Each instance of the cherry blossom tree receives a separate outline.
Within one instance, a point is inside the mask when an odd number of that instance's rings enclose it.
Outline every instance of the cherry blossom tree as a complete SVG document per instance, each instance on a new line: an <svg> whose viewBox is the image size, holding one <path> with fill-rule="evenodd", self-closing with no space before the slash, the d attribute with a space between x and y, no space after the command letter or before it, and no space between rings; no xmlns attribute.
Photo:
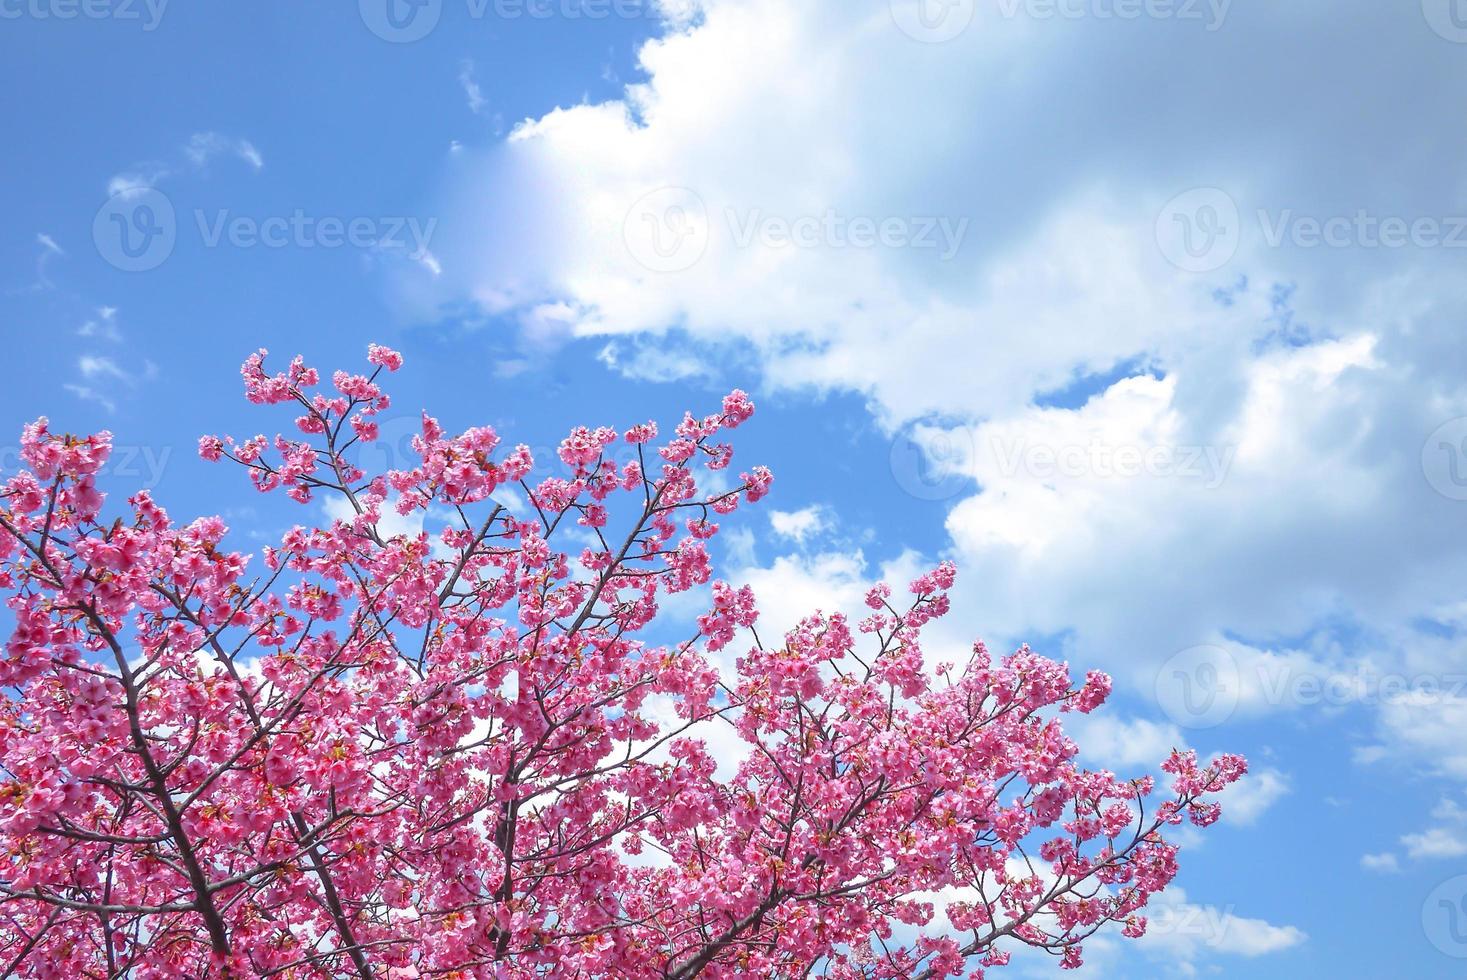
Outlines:
<svg viewBox="0 0 1467 980"><path fill-rule="evenodd" d="M201 456L242 466L259 492L285 492L311 515L255 558L229 548L218 516L178 524L144 491L110 517L95 482L112 437L54 435L43 417L23 431L23 471L6 476L0 510L0 581L14 625L0 660L0 971L22 977L529 978L978 977L1027 946L1078 966L1082 940L1111 923L1130 938L1145 932L1145 904L1177 874L1177 848L1162 833L1185 819L1207 826L1219 817L1214 795L1246 770L1236 755L1204 765L1180 750L1162 763L1171 787L1152 804L1153 780L1081 769L1061 719L1103 703L1111 681L1096 671L1074 684L1066 667L1024 649L995 660L979 642L961 665L928 664L921 631L949 609L950 563L918 578L900 599L884 584L871 589L860 621L815 612L775 644L760 639L751 590L713 580L707 542L736 510L770 492L768 469L732 473L727 435L754 414L749 397L735 390L711 416L686 416L663 442L655 424L573 430L548 461L480 426L452 436L426 414L403 468L368 474L358 466L390 401L378 380L403 364L397 352L371 346L369 374L336 373L327 385L300 359L271 374L260 351L242 367L248 400L296 412L291 436L201 439ZM690 591L710 608L694 622L672 624L658 603ZM326 500L346 519L321 519Z"/></svg>

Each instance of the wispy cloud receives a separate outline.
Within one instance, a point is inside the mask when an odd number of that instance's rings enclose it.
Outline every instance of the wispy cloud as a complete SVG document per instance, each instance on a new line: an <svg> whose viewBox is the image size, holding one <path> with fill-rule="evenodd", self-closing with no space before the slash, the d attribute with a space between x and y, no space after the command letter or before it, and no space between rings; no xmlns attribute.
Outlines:
<svg viewBox="0 0 1467 980"><path fill-rule="evenodd" d="M62 387L80 400L98 402L108 413L116 413L116 403L92 387L77 384L65 383Z"/></svg>
<svg viewBox="0 0 1467 980"><path fill-rule="evenodd" d="M196 168L203 168L213 159L221 155L232 154L248 164L257 172L263 168L264 164L263 158L257 149L248 139L234 139L213 131L194 133L184 150L185 155Z"/></svg>
<svg viewBox="0 0 1467 980"><path fill-rule="evenodd" d="M461 64L458 79L465 95L468 107L474 114L479 114L486 105L486 101L481 88L475 76L475 63L470 59L465 59Z"/></svg>
<svg viewBox="0 0 1467 980"><path fill-rule="evenodd" d="M121 365L114 358L94 353L83 353L78 357L77 370L80 376L78 382L64 384L63 388L81 400L94 402L101 405L110 413L117 410L117 396L135 390L140 383L156 379L160 373L156 364L150 360L144 360L141 368L135 370ZM111 323L111 316L103 318L103 322Z"/></svg>
<svg viewBox="0 0 1467 980"><path fill-rule="evenodd" d="M1421 832L1405 834L1399 839L1409 857L1418 860L1451 859L1467 855L1467 809L1454 799L1444 797L1433 808L1430 815L1437 824Z"/></svg>
<svg viewBox="0 0 1467 980"><path fill-rule="evenodd" d="M91 355L83 355L79 358L78 367L85 379L93 379L109 377L125 381L131 380L130 375L124 371L110 358Z"/></svg>
<svg viewBox="0 0 1467 980"><path fill-rule="evenodd" d="M237 146L237 152L241 158L251 165L254 170L258 171L263 169L264 164L263 157L253 144L246 140L240 140Z"/></svg>
<svg viewBox="0 0 1467 980"><path fill-rule="evenodd" d="M107 192L109 196L134 196L150 190L161 180L170 175L170 170L162 165L152 164L142 166L115 175L108 181Z"/></svg>
<svg viewBox="0 0 1467 980"><path fill-rule="evenodd" d="M672 382L710 374L712 369L689 348L673 349L666 342L656 343L634 341L629 343L608 342L596 355L600 362L628 377L657 382Z"/></svg>
<svg viewBox="0 0 1467 980"><path fill-rule="evenodd" d="M97 308L95 317L87 319L77 330L77 336L101 339L113 342L120 342L122 337L116 321L118 309L108 305Z"/></svg>
<svg viewBox="0 0 1467 980"><path fill-rule="evenodd" d="M245 162L253 172L260 172L264 166L263 156L253 143L246 139L229 137L214 131L195 132L179 151L175 163L155 161L136 165L118 173L109 179L107 189L108 196L131 196L151 190L164 180L179 173L203 171L213 160L221 156L230 156Z"/></svg>
<svg viewBox="0 0 1467 980"><path fill-rule="evenodd" d="M66 253L50 235L45 233L37 233L36 242L39 247L35 265L35 278L24 291L35 292L49 289L54 286L48 275L48 264L58 257L65 257Z"/></svg>

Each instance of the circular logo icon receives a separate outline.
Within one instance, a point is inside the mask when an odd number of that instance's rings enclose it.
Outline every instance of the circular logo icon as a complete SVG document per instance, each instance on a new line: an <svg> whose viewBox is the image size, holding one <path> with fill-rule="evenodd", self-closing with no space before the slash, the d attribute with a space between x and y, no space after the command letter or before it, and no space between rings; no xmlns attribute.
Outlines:
<svg viewBox="0 0 1467 980"><path fill-rule="evenodd" d="M946 500L958 494L971 481L970 472L975 453L972 431L966 427L949 429L927 426L910 426L898 433L892 441L889 460L891 473L900 488L914 498L932 501Z"/></svg>
<svg viewBox="0 0 1467 980"><path fill-rule="evenodd" d="M976 0L889 0L893 21L902 32L915 40L925 43L940 43L953 39L965 31L973 21L976 7Z"/></svg>
<svg viewBox="0 0 1467 980"><path fill-rule="evenodd" d="M1212 728L1227 721L1236 709L1240 697L1241 677L1236 660L1226 649L1213 645L1198 645L1178 652L1163 664L1155 677L1155 695L1158 703L1173 722L1183 728L1196 729Z"/></svg>
<svg viewBox="0 0 1467 980"><path fill-rule="evenodd" d="M1459 875L1441 883L1429 894L1422 906L1422 924L1426 937L1439 951L1450 957L1467 960L1467 875Z"/></svg>
<svg viewBox="0 0 1467 980"><path fill-rule="evenodd" d="M1241 241L1241 221L1237 204L1230 195L1218 188L1198 188L1180 194L1168 201L1158 216L1155 227L1156 240L1163 255L1170 263L1184 271L1198 273L1214 271L1223 267L1236 255Z"/></svg>
<svg viewBox="0 0 1467 980"><path fill-rule="evenodd" d="M1458 417L1445 423L1432 432L1422 447L1421 458L1422 470L1430 486L1443 497L1458 501L1467 501L1467 418Z"/></svg>
<svg viewBox="0 0 1467 980"><path fill-rule="evenodd" d="M360 18L371 32L384 40L395 43L410 43L426 37L438 24L442 11L442 0L358 0Z"/></svg>
<svg viewBox="0 0 1467 980"><path fill-rule="evenodd" d="M1455 43L1467 43L1467 0L1422 0L1423 15L1431 29L1442 38Z"/></svg>
<svg viewBox="0 0 1467 980"><path fill-rule="evenodd" d="M118 269L129 272L140 272L155 269L169 257L176 243L177 227L175 212L170 200L160 191L149 188L115 194L98 211L93 222L93 241L102 258Z"/></svg>
<svg viewBox="0 0 1467 980"><path fill-rule="evenodd" d="M632 205L623 222L623 237L629 252L640 265L654 272L674 272L686 270L698 262L708 246L710 229L706 205L695 192L683 187L664 187L645 194Z"/></svg>

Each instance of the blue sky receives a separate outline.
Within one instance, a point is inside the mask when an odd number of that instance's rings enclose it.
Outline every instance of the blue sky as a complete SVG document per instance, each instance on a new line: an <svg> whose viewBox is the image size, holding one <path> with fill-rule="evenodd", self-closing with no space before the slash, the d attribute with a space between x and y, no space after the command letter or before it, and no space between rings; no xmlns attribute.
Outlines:
<svg viewBox="0 0 1467 980"><path fill-rule="evenodd" d="M393 394L406 415L426 405L450 427L492 422L512 440L551 446L570 425L675 418L737 385L754 392L761 409L739 452L776 470L776 492L727 536L725 573L754 583L771 629L811 605L853 604L868 579L952 556L963 574L937 647L1021 643L1116 675L1116 701L1081 734L1097 763L1142 772L1175 744L1246 752L1255 767L1229 817L1187 852L1173 911L1145 942L1092 944L1091 976L1460 976L1467 961L1467 585L1467 350L1460 341L1467 302L1467 120L1454 100L1467 88L1467 5L1454 0L1056 0L685 0L444 0L311 4L165 4L0 0L0 119L9 138L0 160L0 313L9 335L0 431L47 413L58 430L116 432L115 490L147 484L176 515L222 511L251 547L298 518L193 455L202 432L254 433L267 423L240 399L237 365L256 346L328 367L354 365L371 339L408 355Z"/></svg>

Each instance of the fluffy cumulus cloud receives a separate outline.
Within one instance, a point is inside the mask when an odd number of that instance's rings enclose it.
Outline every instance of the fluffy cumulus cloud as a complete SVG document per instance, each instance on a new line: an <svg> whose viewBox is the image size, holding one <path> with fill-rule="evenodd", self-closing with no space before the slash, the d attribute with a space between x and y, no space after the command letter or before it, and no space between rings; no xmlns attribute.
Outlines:
<svg viewBox="0 0 1467 980"><path fill-rule="evenodd" d="M1424 760L1435 771L1467 781L1467 750L1462 737L1467 728L1467 696L1449 691L1412 690L1391 698L1383 705L1381 715L1384 744L1380 747L1382 756L1394 754Z"/></svg>
<svg viewBox="0 0 1467 980"><path fill-rule="evenodd" d="M1404 835L1399 839L1408 857L1418 860L1435 861L1457 859L1467 855L1467 810L1453 798L1442 798L1429 813L1434 824L1421 831ZM1391 863L1394 868L1395 858L1393 854L1385 854Z"/></svg>
<svg viewBox="0 0 1467 980"><path fill-rule="evenodd" d="M754 566L730 571L730 580L749 584L755 595L760 613L756 628L766 641L777 641L804 618L814 612L855 614L864 609L862 598L872 582L879 579L904 585L925 571L917 554L909 551L880 567L873 567L860 551L832 551L813 554L779 556L768 566Z"/></svg>
<svg viewBox="0 0 1467 980"><path fill-rule="evenodd" d="M1092 767L1105 768L1121 773L1141 773L1151 771L1174 749L1192 748L1191 739L1177 725L1144 718L1128 717L1114 710L1087 715L1078 715L1065 719L1066 729L1079 745L1082 762ZM1250 826L1256 824L1273 805L1290 791L1290 780L1287 774L1275 768L1257 767L1228 791L1223 819L1232 824Z"/></svg>
<svg viewBox="0 0 1467 980"><path fill-rule="evenodd" d="M1308 937L1297 927L1273 924L1261 919L1236 915L1232 908L1190 903L1182 889L1174 887L1167 890L1153 909L1146 935L1138 941L1143 947L1166 954L1173 962L1190 963L1206 952L1248 957L1255 957L1287 949L1305 941Z"/></svg>
<svg viewBox="0 0 1467 980"><path fill-rule="evenodd" d="M777 536L802 544L808 539L826 529L829 523L823 507L816 504L796 511L786 511L772 510L769 514L772 529Z"/></svg>
<svg viewBox="0 0 1467 980"><path fill-rule="evenodd" d="M757 362L765 388L864 394L879 427L945 451L924 461L919 495L946 494L950 548L966 571L954 600L964 618L938 631L947 645L1058 635L1142 693L1177 651L1209 645L1233 674L1230 713L1366 703L1377 739L1357 759L1412 758L1451 780L1467 777L1461 744L1463 697L1415 685L1460 665L1461 583L1467 579L1467 350L1459 341L1467 294L1459 264L1467 234L1467 184L1447 161L1463 159L1467 128L1442 125L1430 94L1461 89L1467 60L1412 4L1359 4L1342 18L1335 3L1172 5L1169 14L1121 20L1105 5L957 4L963 23L913 20L909 4L700 0L641 51L644 78L617 101L560 109L522 124L490 154L455 153L450 209L463 218L434 240L443 271L411 298L430 306L472 301L533 331L552 314L561 338L592 337L608 367L642 378L691 378L732 348ZM748 571L772 631L812 608L853 607L871 572L860 555L800 553ZM1098 735L1122 762L1148 762L1186 719L1173 716ZM1266 952L1301 940L1286 928L1239 919L1230 930L1241 952ZM1281 771L1256 775L1240 818L1255 818L1289 788ZM818 530L819 512L778 514L774 529L797 544ZM1457 837L1425 831L1402 845L1408 855L1445 854ZM1389 871L1397 858L1376 854L1364 866ZM1299 37L1327 56L1300 59Z"/></svg>
<svg viewBox="0 0 1467 980"><path fill-rule="evenodd" d="M733 343L758 355L767 386L863 391L883 426L926 420L961 450L941 460L972 493L954 497L949 526L955 549L985 588L963 605L990 636L1070 631L1096 658L1153 663L1189 645L1242 635L1269 645L1344 614L1383 628L1436 612L1466 569L1452 533L1467 529L1449 449L1421 464L1429 434L1467 409L1462 350L1452 340L1464 300L1445 202L1462 201L1463 188L1435 161L1464 148L1465 134L1424 125L1420 98L1467 73L1459 53L1415 13L1374 7L1341 19L1327 2L1207 9L1208 16L1086 22L1086 15L1043 16L1035 4L976 5L972 23L942 44L889 5L706 1L641 51L646 78L619 101L563 109L524 123L487 158L456 154L464 223L444 231L443 272L426 298L452 303L465 295L534 329L550 309L567 335L613 335L605 363L641 376L696 374L698 356ZM1342 55L1299 70L1291 39L1306 29ZM687 346L649 362L636 337L675 330ZM1403 148L1384 160L1357 145L1361 131ZM1413 54L1373 73L1384 38ZM1091 398L1047 398L1079 383ZM1385 232L1409 218L1405 245ZM1246 53L1248 77L1227 69Z"/></svg>
<svg viewBox="0 0 1467 980"><path fill-rule="evenodd" d="M1362 868L1372 871L1385 874L1393 874L1399 872L1400 866L1395 854L1388 852L1370 853L1362 855L1360 861Z"/></svg>

